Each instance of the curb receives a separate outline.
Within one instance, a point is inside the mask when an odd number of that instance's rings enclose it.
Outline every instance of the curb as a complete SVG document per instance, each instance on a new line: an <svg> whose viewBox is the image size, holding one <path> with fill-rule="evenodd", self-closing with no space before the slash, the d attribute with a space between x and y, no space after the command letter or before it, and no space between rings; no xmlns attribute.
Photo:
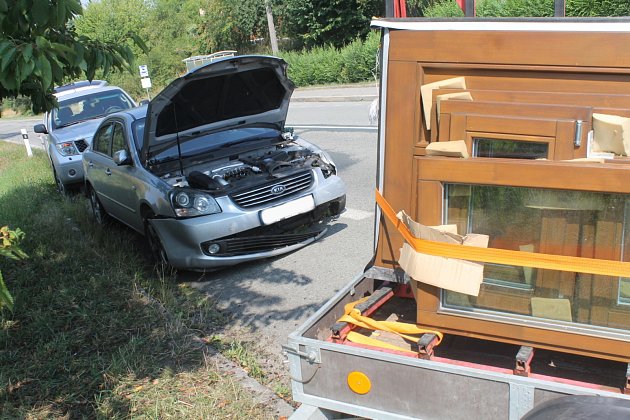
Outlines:
<svg viewBox="0 0 630 420"><path fill-rule="evenodd" d="M368 102L378 98L378 95L346 95L344 96L316 96L292 97L290 102Z"/></svg>
<svg viewBox="0 0 630 420"><path fill-rule="evenodd" d="M276 395L273 391L260 383L255 379L249 376L240 366L223 356L217 349L201 340L194 338L193 340L201 345L208 353L207 361L212 362L215 368L224 374L234 377L242 387L252 393L256 402L267 407L272 407L276 414L277 418L287 418L291 416L295 410L293 407L284 400Z"/></svg>

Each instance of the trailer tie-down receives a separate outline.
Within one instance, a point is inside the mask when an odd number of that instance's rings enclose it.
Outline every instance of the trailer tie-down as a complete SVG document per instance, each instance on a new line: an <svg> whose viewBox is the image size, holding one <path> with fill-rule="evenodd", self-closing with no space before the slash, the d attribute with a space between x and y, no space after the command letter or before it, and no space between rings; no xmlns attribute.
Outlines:
<svg viewBox="0 0 630 420"><path fill-rule="evenodd" d="M536 253L494 248L485 248L438 242L416 238L402 221L397 218L394 210L377 189L376 191L376 201L382 212L414 250L421 253L432 255L478 262L556 270L608 276L619 277L630 277L630 262L550 254Z"/></svg>
<svg viewBox="0 0 630 420"><path fill-rule="evenodd" d="M362 328L377 331L383 331L392 333L402 338L415 344L421 358L429 357L432 353L433 347L437 346L442 341L443 335L441 332L433 330L423 329L414 324L392 321L379 321L364 315L357 307L371 298L365 297L356 301L346 304L344 308L344 314L337 322L347 323ZM409 349L385 342L362 334L355 331L348 331L345 336L347 340L356 344L360 344L368 346L409 353ZM414 337L414 335L419 335L419 337Z"/></svg>

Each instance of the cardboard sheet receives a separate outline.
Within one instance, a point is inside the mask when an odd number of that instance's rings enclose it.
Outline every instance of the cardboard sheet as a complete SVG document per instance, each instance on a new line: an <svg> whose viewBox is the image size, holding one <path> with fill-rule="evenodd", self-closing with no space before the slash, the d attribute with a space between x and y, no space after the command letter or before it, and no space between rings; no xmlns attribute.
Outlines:
<svg viewBox="0 0 630 420"><path fill-rule="evenodd" d="M399 260L399 264L413 280L432 285L440 288L470 295L478 296L483 277L483 264L469 261L436 256L420 253L414 250L409 244L405 243L402 248ZM487 247L489 238L487 235L473 234L462 236L452 232L452 227L449 227L450 232L429 227L416 222L404 212L400 212L397 216L404 223L415 237L433 241L457 244L468 246Z"/></svg>
<svg viewBox="0 0 630 420"><path fill-rule="evenodd" d="M455 78L447 79L427 84L421 86L421 94L423 110L426 127L430 131L431 126L432 96L432 90L440 88L445 88L466 89L465 78L463 77L457 77Z"/></svg>
<svg viewBox="0 0 630 420"><path fill-rule="evenodd" d="M428 145L425 150L427 155L432 156L443 156L452 157L469 158L468 150L466 144L464 140L458 140L454 141L433 142Z"/></svg>
<svg viewBox="0 0 630 420"><path fill-rule="evenodd" d="M572 322L571 305L570 301L566 299L543 298L539 297L532 297L531 300L532 315L535 317L551 319Z"/></svg>
<svg viewBox="0 0 630 420"><path fill-rule="evenodd" d="M613 153L616 155L630 155L630 118L613 115L593 113L593 138L591 148L591 152L596 153L604 152Z"/></svg>

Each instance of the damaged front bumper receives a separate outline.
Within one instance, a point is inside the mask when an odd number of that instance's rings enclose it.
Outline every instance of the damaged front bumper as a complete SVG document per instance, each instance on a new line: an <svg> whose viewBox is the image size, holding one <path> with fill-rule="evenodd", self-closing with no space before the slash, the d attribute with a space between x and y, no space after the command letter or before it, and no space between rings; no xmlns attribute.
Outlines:
<svg viewBox="0 0 630 420"><path fill-rule="evenodd" d="M245 262L277 256L297 250L317 240L324 235L326 230L317 225L329 216L336 216L345 210L345 185L337 177L338 181L310 192L316 207L312 210L264 227L260 216L261 210L244 211L236 206L226 197L216 198L223 211L223 213L187 219L157 218L151 220L167 253L169 263L175 268L198 271L233 265Z"/></svg>

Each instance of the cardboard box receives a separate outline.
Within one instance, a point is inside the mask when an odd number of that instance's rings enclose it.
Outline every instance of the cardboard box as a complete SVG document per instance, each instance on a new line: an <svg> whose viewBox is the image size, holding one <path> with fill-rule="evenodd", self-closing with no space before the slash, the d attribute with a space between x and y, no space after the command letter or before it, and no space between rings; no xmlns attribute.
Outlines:
<svg viewBox="0 0 630 420"><path fill-rule="evenodd" d="M478 296L483 277L483 264L469 261L430 255L417 252L406 242L400 252L399 264L413 280L432 285L440 288L474 296ZM462 236L452 232L452 227L446 228L441 226L435 227L426 226L416 222L403 212L399 212L398 217L410 230L415 237L427 240L487 248L489 236L480 234L470 234Z"/></svg>

